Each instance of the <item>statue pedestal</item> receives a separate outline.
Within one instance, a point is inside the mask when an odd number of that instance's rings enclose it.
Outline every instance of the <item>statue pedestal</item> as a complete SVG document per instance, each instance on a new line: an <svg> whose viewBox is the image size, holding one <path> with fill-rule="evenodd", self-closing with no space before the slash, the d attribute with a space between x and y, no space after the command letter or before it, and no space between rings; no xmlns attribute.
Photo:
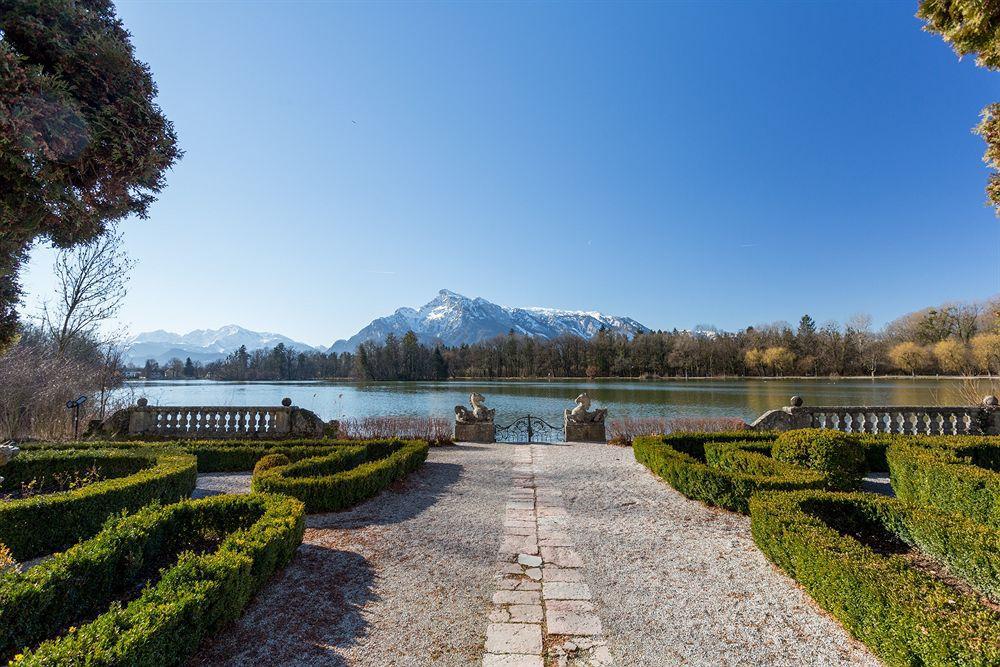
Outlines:
<svg viewBox="0 0 1000 667"><path fill-rule="evenodd" d="M495 443L495 433L494 424L491 420L490 422L464 423L456 422L454 428L454 441L459 442L488 443Z"/></svg>
<svg viewBox="0 0 1000 667"><path fill-rule="evenodd" d="M596 442L605 443L607 440L606 435L605 422L579 423L567 420L564 423L566 442Z"/></svg>

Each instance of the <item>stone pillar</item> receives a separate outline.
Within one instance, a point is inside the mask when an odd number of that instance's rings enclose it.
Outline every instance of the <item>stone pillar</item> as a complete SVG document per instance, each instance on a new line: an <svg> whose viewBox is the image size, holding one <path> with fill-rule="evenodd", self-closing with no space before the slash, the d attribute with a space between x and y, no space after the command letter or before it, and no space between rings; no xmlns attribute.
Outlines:
<svg viewBox="0 0 1000 667"><path fill-rule="evenodd" d="M584 422L586 423L575 422L567 417L564 420L565 438L566 442L597 442L604 443L607 441L605 424L603 421L599 422Z"/></svg>
<svg viewBox="0 0 1000 667"><path fill-rule="evenodd" d="M454 441L459 442L488 443L495 443L495 430L493 421L484 422L466 423L456 421L454 427Z"/></svg>
<svg viewBox="0 0 1000 667"><path fill-rule="evenodd" d="M792 396L787 407L768 411L762 415L750 425L750 430L767 431L784 431L812 427L812 409L803 407L803 399L798 396Z"/></svg>
<svg viewBox="0 0 1000 667"><path fill-rule="evenodd" d="M292 407L292 402L290 398L286 397L281 400L282 409L275 410L275 421L274 431L276 435L285 435L291 432L292 428L292 412L296 409Z"/></svg>
<svg viewBox="0 0 1000 667"><path fill-rule="evenodd" d="M1000 402L996 396L990 395L984 398L982 402L983 417L982 422L983 433L986 435L1000 435Z"/></svg>
<svg viewBox="0 0 1000 667"><path fill-rule="evenodd" d="M11 444L2 444L0 447L0 467L4 466L20 452L19 448ZM3 483L3 477L0 477L0 483Z"/></svg>
<svg viewBox="0 0 1000 667"><path fill-rule="evenodd" d="M129 413L128 428L127 433L131 435L145 434L152 426L153 418L152 412L148 407L148 400L145 398L138 399L136 407L130 409Z"/></svg>

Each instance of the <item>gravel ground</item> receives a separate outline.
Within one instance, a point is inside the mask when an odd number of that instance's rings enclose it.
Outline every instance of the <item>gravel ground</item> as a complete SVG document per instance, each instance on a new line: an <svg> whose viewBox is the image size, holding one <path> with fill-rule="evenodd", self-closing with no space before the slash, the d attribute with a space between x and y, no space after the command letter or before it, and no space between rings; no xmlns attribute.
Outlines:
<svg viewBox="0 0 1000 667"><path fill-rule="evenodd" d="M464 445L432 449L428 461L401 483L347 512L309 516L305 541L291 564L252 602L243 618L205 645L191 663L197 665L478 665L482 655L502 526L503 508L511 481L513 449L507 446Z"/></svg>
<svg viewBox="0 0 1000 667"><path fill-rule="evenodd" d="M852 640L837 622L820 610L794 582L771 565L752 542L748 518L687 500L635 461L631 449L576 444L550 446L543 461L543 474L564 490L563 498L572 519L572 531L609 645L618 665L758 665L781 666L880 665L864 646Z"/></svg>
<svg viewBox="0 0 1000 667"><path fill-rule="evenodd" d="M198 474L196 487L191 496L195 499L229 493L249 493L252 473L248 472L235 472L231 473L204 473Z"/></svg>
<svg viewBox="0 0 1000 667"><path fill-rule="evenodd" d="M895 496L891 487L890 476L888 472L873 472L866 475L862 482L861 489L867 492L890 496Z"/></svg>

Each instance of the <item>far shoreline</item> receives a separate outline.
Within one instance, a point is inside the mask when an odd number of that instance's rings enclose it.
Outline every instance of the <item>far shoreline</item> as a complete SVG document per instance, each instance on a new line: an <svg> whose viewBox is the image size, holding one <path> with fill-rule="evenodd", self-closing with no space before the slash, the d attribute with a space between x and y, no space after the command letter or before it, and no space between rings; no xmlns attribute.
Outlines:
<svg viewBox="0 0 1000 667"><path fill-rule="evenodd" d="M500 382L542 382L547 381L567 383L572 382L661 382L666 383L696 381L821 381L828 382L851 381L905 380L920 381L934 380L961 381L1000 381L1000 376L994 377L987 375L968 376L958 375L904 375L800 376L735 376L685 376L670 377L658 376L603 376L591 378L568 376L502 377L487 378L474 376L465 376L453 377L441 380L428 379L410 380L366 380L351 378L283 379L225 380L211 378L162 378L150 380L143 378L126 379L126 383L161 382L165 383L182 382L254 383L328 383L351 384L394 383Z"/></svg>

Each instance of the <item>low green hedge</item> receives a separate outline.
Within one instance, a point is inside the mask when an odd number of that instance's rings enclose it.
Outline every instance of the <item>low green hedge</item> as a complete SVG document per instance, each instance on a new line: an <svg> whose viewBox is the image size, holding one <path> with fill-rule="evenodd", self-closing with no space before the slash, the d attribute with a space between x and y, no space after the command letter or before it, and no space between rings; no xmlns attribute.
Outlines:
<svg viewBox="0 0 1000 667"><path fill-rule="evenodd" d="M34 450L108 448L126 450L156 448L172 449L197 456L199 472L235 472L252 470L258 460L269 454L283 454L293 461L333 453L346 446L356 446L363 441L334 440L328 439L262 440L167 440L146 442L133 440L121 441L82 441L63 443L26 443L21 449Z"/></svg>
<svg viewBox="0 0 1000 667"><path fill-rule="evenodd" d="M961 514L986 525L1000 528L1000 466L1000 444L993 438L920 438L908 442L900 441L890 447L888 455L892 487L898 497L914 504L935 507L942 510Z"/></svg>
<svg viewBox="0 0 1000 667"><path fill-rule="evenodd" d="M219 496L165 506L149 505L133 514L111 520L98 535L24 572L0 574L0 658L15 658L16 665L180 665L194 652L201 640L225 622L237 618L248 601L273 574L290 560L304 534L304 508L299 501L286 497L252 494ZM118 600L135 598L123 605Z"/></svg>
<svg viewBox="0 0 1000 667"><path fill-rule="evenodd" d="M194 456L169 451L89 449L85 450L23 452L2 468L4 481L0 491L9 493L24 482L62 472L81 471L96 466L107 479L77 489L0 502L0 543L7 545L20 561L63 549L98 532L108 517L124 510L132 511L155 501L170 503L189 497L196 485L197 469Z"/></svg>
<svg viewBox="0 0 1000 667"><path fill-rule="evenodd" d="M865 471L866 456L859 445L858 439L849 434L827 429L800 429L782 433L775 441L771 454L775 459L809 468L823 473L827 478L827 487L832 490L853 490L859 486Z"/></svg>
<svg viewBox="0 0 1000 667"><path fill-rule="evenodd" d="M774 438L773 434L739 431L728 433L684 433L661 436L636 437L632 443L636 459L681 493L690 498L733 511L748 513L749 499L756 492L767 490L786 490L825 487L827 479L822 473L773 459L769 456Z"/></svg>
<svg viewBox="0 0 1000 667"><path fill-rule="evenodd" d="M353 447L343 447L337 452L257 471L253 475L251 488L255 491L286 494L302 501L309 513L340 510L373 496L393 482L419 467L427 458L429 446L425 441L372 441Z"/></svg>
<svg viewBox="0 0 1000 667"><path fill-rule="evenodd" d="M1000 664L1000 613L986 604L977 592L996 600L1000 589L1000 531L947 512L915 507L899 500L868 494L837 494L814 491L757 494L750 502L751 528L756 544L777 565L799 582L820 606L840 620L854 636L871 648L886 664L912 667L983 666ZM912 560L898 553L912 546L946 565L950 574L961 578L978 592L960 590L915 567Z"/></svg>

